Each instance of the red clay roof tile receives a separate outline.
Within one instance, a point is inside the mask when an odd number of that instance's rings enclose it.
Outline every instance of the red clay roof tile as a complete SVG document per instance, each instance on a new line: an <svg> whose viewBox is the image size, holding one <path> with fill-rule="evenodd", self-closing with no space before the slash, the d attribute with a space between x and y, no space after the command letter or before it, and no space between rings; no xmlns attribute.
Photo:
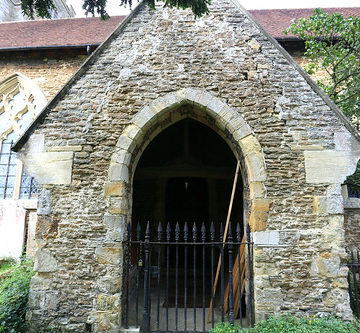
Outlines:
<svg viewBox="0 0 360 333"><path fill-rule="evenodd" d="M98 18L78 18L47 20L0 23L0 49L49 47L97 45L101 44L110 33L118 26L125 16L113 16L108 20L102 21ZM259 23L276 39L287 38L282 32L283 28L287 28L293 18L309 17L314 9L310 8L308 9L279 9L251 10L250 12ZM353 16L360 17L360 7L354 7L350 8L325 8L326 13L339 12L346 16Z"/></svg>
<svg viewBox="0 0 360 333"><path fill-rule="evenodd" d="M265 30L276 39L286 38L290 37L283 34L282 30L290 25L292 19L296 18L305 17L310 17L314 9L315 8L307 8L305 9L277 9L255 10L251 10L249 11L252 15ZM360 7L351 7L347 8L323 8L324 12L331 13L338 12L342 14L347 17L349 16L360 17Z"/></svg>
<svg viewBox="0 0 360 333"><path fill-rule="evenodd" d="M80 18L62 19L46 20L0 23L0 49L17 48L29 48L44 47L93 45L101 44L105 39L119 24L126 16L115 16L103 22L98 18Z"/></svg>

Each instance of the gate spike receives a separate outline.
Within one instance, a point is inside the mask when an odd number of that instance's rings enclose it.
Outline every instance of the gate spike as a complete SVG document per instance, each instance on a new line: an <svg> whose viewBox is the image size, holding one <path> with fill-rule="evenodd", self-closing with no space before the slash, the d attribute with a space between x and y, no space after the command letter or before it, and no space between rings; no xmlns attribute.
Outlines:
<svg viewBox="0 0 360 333"><path fill-rule="evenodd" d="M213 221L212 220L210 227L210 235L211 241L214 241L215 239L215 229Z"/></svg>
<svg viewBox="0 0 360 333"><path fill-rule="evenodd" d="M171 229L170 222L167 223L166 231L166 235L167 241L171 241L170 240Z"/></svg>
<svg viewBox="0 0 360 333"><path fill-rule="evenodd" d="M201 231L202 238L202 242L205 242L206 238L206 231L205 224L206 223L202 222Z"/></svg>
<svg viewBox="0 0 360 333"><path fill-rule="evenodd" d="M232 242L232 226L231 221L229 221L228 230L228 234L227 239L228 237L229 242Z"/></svg>
<svg viewBox="0 0 360 333"><path fill-rule="evenodd" d="M241 232L240 225L238 222L236 228L236 233L237 241L240 242L241 238Z"/></svg>
<svg viewBox="0 0 360 333"><path fill-rule="evenodd" d="M148 220L147 223L145 235L145 239L150 239L150 223Z"/></svg>
<svg viewBox="0 0 360 333"><path fill-rule="evenodd" d="M177 221L175 228L175 241L179 241L180 233L180 227L178 222Z"/></svg>
<svg viewBox="0 0 360 333"><path fill-rule="evenodd" d="M194 222L192 230L193 236L193 241L196 242L197 236L197 227L195 222Z"/></svg>
<svg viewBox="0 0 360 333"><path fill-rule="evenodd" d="M250 243L250 233L251 231L250 226L251 225L247 224L247 233L246 238L248 243Z"/></svg>
<svg viewBox="0 0 360 333"><path fill-rule="evenodd" d="M136 237L137 241L139 241L141 236L141 224L138 222L136 229Z"/></svg>
<svg viewBox="0 0 360 333"><path fill-rule="evenodd" d="M157 232L158 230L158 241L161 241L162 237L162 231L163 231L161 222L159 222Z"/></svg>
<svg viewBox="0 0 360 333"><path fill-rule="evenodd" d="M189 223L185 222L184 229L184 241L187 242L188 240L188 232L189 234L188 224Z"/></svg>

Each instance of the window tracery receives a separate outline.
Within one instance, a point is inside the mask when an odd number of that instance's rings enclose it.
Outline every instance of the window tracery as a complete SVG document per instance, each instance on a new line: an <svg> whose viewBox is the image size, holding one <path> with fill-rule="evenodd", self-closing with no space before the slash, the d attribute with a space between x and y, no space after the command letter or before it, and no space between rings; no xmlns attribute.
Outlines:
<svg viewBox="0 0 360 333"><path fill-rule="evenodd" d="M31 80L20 74L16 73L0 83L0 198L10 198L17 199L30 198L36 196L38 192L37 185L32 177L27 176L20 160L17 159L15 153L11 151L12 144L23 134L40 112L47 102L45 97L41 91Z"/></svg>

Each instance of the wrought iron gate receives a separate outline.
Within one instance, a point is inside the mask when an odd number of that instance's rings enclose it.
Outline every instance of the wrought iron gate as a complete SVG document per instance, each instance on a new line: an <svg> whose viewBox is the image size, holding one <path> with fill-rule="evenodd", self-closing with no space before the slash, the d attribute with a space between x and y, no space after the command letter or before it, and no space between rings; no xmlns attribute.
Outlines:
<svg viewBox="0 0 360 333"><path fill-rule="evenodd" d="M252 326L253 320L253 285L252 262L252 244L250 240L250 229L248 225L245 234L239 223L233 229L230 222L224 241L224 224L216 225L212 223L206 228L205 224L198 225L194 223L189 227L188 223L177 223L173 226L169 223L164 227L161 222L157 225L148 222L144 225L128 226L128 236L124 244L126 249L124 287L125 299L123 321L126 327L132 326L141 327L143 332L207 332L218 321L226 321L244 326Z"/></svg>

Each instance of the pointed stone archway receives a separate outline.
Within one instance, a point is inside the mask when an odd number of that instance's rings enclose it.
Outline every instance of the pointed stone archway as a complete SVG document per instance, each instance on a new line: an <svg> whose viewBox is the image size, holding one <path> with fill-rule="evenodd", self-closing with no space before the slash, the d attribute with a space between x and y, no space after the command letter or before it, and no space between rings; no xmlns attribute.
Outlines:
<svg viewBox="0 0 360 333"><path fill-rule="evenodd" d="M142 153L153 138L166 128L183 119L189 118L199 121L216 131L228 144L236 158L240 160L244 189L244 213L246 221L250 223L252 231L261 231L266 229L266 221L269 209L267 202L264 183L267 177L263 153L260 145L250 127L236 109L230 107L220 99L205 91L198 89L189 88L176 91L156 99L134 116L119 138L116 147L116 151L112 156L108 176L108 181L105 185L104 194L107 200L107 211L104 218L107 229L108 244L97 248L96 253L100 259L103 255L108 254L112 256L112 260L122 266L123 254L120 242L124 240L126 227L131 218L132 196L132 183L136 167ZM113 315L118 315L121 324L121 295L117 294L109 297L118 297L118 307L114 307ZM98 285L106 284L110 280L117 281L118 275L103 277ZM95 309L97 316L103 317L98 305ZM105 301L100 297L97 302L102 303Z"/></svg>

